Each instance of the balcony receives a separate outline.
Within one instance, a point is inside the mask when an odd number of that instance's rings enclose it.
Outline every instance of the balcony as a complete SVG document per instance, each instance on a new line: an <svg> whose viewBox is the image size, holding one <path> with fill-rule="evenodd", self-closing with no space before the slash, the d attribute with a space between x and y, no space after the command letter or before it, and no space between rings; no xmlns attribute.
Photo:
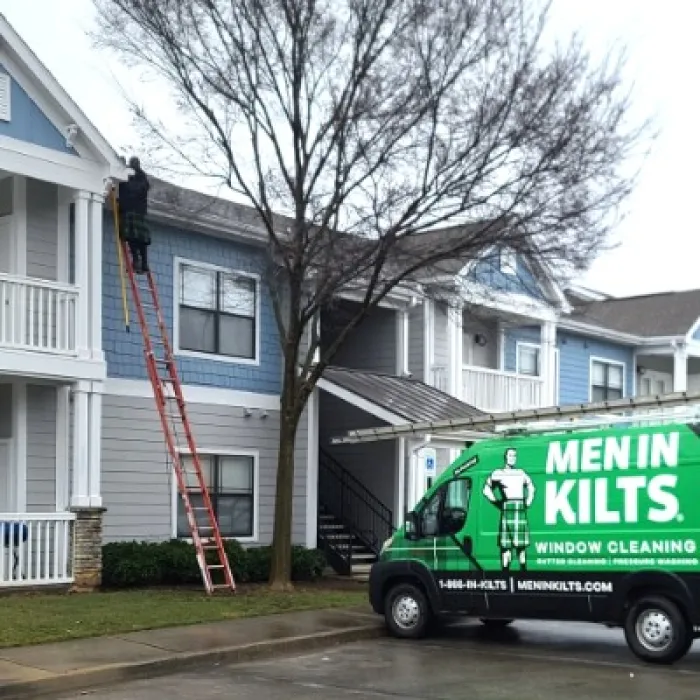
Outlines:
<svg viewBox="0 0 700 700"><path fill-rule="evenodd" d="M521 410L542 407L543 403L543 383L540 378L534 377L473 366L464 366L462 373L462 400L478 409L491 413Z"/></svg>
<svg viewBox="0 0 700 700"><path fill-rule="evenodd" d="M21 350L39 352L72 357L76 355L76 314L78 299L78 290L70 285L4 274L0 274L0 349Z"/></svg>

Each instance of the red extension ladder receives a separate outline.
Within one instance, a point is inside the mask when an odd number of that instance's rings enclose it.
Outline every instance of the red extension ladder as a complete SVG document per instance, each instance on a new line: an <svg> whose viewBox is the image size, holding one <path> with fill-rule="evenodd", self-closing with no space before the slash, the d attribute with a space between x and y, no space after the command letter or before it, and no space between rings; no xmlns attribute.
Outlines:
<svg viewBox="0 0 700 700"><path fill-rule="evenodd" d="M136 275L126 242L121 242L123 259L142 333L148 374L152 385L168 452L172 462L180 494L183 501L206 592L211 595L217 588L235 591L235 583L208 491L204 479L198 454L187 414L181 386L166 326L163 319L154 277L151 271ZM192 467L187 469L183 464L178 442L183 433L191 459ZM214 572L223 572L224 583L214 583ZM202 505L192 506L191 496L201 496ZM216 552L216 563L209 563L211 557L206 557L209 552Z"/></svg>

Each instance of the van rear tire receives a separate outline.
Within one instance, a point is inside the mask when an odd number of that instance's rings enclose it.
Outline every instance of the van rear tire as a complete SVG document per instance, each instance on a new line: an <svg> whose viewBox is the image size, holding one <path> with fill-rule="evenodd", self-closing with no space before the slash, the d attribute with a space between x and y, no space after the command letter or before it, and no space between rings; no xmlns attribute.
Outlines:
<svg viewBox="0 0 700 700"><path fill-rule="evenodd" d="M650 596L642 596L632 602L624 624L625 637L628 645L634 654L643 661L660 664L673 664L688 653L693 641L693 632L682 612L674 602L662 596Z"/></svg>
<svg viewBox="0 0 700 700"><path fill-rule="evenodd" d="M426 635L432 621L433 616L427 598L421 588L411 583L401 583L390 589L385 599L385 619L387 627L391 635L398 638L415 639L421 638Z"/></svg>

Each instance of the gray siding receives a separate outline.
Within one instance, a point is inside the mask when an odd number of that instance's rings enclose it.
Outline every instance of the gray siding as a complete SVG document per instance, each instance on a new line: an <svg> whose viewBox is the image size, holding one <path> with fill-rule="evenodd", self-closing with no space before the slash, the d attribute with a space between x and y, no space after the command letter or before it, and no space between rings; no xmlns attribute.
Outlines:
<svg viewBox="0 0 700 700"><path fill-rule="evenodd" d="M48 280L57 280L57 252L58 188L53 185L28 178L27 183L27 275L31 277Z"/></svg>
<svg viewBox="0 0 700 700"><path fill-rule="evenodd" d="M152 540L170 539L172 533L172 473L165 460L165 445L153 399L105 395L103 399L102 488L105 508L105 541L141 539ZM258 488L259 542L267 545L272 539L279 418L278 412L270 412L267 419L261 419L256 409L250 418L243 417L243 407L194 404L189 402L188 411L197 445L201 450L257 450L259 454L259 484ZM293 542L303 544L305 540L307 453L307 422L305 413L297 437L294 503Z"/></svg>
<svg viewBox="0 0 700 700"><path fill-rule="evenodd" d="M395 441L380 441L376 443L339 445L330 445L331 437L343 434L349 430L383 426L384 422L348 403L322 391L320 395L320 446L329 453L383 503L390 509L394 509L395 498L396 446Z"/></svg>
<svg viewBox="0 0 700 700"><path fill-rule="evenodd" d="M396 374L397 358L396 329L397 327L396 314L393 310L378 308L372 311L348 337L332 361L332 364L343 367L392 374Z"/></svg>
<svg viewBox="0 0 700 700"><path fill-rule="evenodd" d="M29 512L54 512L56 505L56 387L39 385L27 385L27 508Z"/></svg>
<svg viewBox="0 0 700 700"><path fill-rule="evenodd" d="M414 379L423 380L424 364L424 322L423 318L424 308L422 304L412 307L409 313L409 369Z"/></svg>
<svg viewBox="0 0 700 700"><path fill-rule="evenodd" d="M13 207L12 206L13 181L11 177L0 180L0 216L4 216L11 215Z"/></svg>
<svg viewBox="0 0 700 700"><path fill-rule="evenodd" d="M12 394L12 384L0 384L0 439L12 439L12 419L13 415Z"/></svg>

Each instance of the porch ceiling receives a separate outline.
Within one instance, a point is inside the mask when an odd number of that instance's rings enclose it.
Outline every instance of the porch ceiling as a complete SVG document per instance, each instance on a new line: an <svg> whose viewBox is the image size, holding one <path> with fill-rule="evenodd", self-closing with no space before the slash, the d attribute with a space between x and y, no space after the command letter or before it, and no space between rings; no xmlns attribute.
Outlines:
<svg viewBox="0 0 700 700"><path fill-rule="evenodd" d="M344 399L362 409L391 423L435 421L459 419L484 415L482 411L420 381L392 375L328 366L318 387Z"/></svg>

